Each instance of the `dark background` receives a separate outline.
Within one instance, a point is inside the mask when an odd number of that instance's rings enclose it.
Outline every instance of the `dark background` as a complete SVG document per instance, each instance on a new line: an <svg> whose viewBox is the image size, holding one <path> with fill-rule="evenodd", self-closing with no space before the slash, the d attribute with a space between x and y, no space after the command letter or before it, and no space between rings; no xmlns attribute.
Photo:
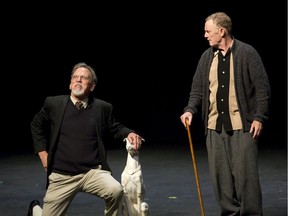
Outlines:
<svg viewBox="0 0 288 216"><path fill-rule="evenodd" d="M180 116L187 103L192 79L200 55L210 45L204 38L204 19L211 13L224 10L233 20L233 37L254 46L262 58L271 82L272 96L271 117L262 137L261 148L287 148L287 1L262 1L256 4L251 1L211 1L186 3L174 3L116 3L104 4L91 3L47 4L23 3L2 7L2 29L1 33L2 49L2 94L4 101L9 103L9 107L2 107L2 135L5 141L1 141L1 148L7 151L33 151L30 123L35 113L39 111L47 95L69 94L70 73L74 64L83 61L95 68L99 82L93 94L97 97L112 103L118 120L125 125L134 129L146 139L146 145L188 145L187 133L180 121ZM198 116L191 127L195 147L204 147L203 126Z"/></svg>

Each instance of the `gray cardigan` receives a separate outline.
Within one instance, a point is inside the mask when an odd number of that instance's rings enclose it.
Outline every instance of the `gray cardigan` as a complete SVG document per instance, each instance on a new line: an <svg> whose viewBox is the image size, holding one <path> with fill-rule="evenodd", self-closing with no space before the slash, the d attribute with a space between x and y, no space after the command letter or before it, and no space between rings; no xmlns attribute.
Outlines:
<svg viewBox="0 0 288 216"><path fill-rule="evenodd" d="M237 101L240 113L244 131L249 131L252 121L257 120L263 123L268 119L271 94L269 79L260 56L256 50L251 46L238 40L234 39L232 49L234 65L235 88L237 99ZM184 109L184 112L188 111L194 114L198 112L199 106L202 104L201 112L206 134L207 130L209 106L209 76L210 66L212 62L213 54L213 47L209 47L202 55L198 63L196 71L193 77L188 104Z"/></svg>

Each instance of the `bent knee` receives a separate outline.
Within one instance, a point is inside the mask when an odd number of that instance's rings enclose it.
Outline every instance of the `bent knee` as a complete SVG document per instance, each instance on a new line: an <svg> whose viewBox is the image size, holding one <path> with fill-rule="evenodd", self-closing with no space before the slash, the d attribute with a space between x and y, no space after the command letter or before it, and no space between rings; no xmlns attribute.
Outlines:
<svg viewBox="0 0 288 216"><path fill-rule="evenodd" d="M114 184L114 185L109 187L109 190L110 196L115 197L122 197L124 193L123 188L121 184Z"/></svg>

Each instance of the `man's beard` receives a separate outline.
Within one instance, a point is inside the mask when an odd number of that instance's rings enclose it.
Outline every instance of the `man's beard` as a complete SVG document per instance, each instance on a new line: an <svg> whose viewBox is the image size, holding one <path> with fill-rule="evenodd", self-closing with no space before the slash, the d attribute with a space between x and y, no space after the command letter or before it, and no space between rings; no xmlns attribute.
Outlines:
<svg viewBox="0 0 288 216"><path fill-rule="evenodd" d="M84 94L84 89L82 88L75 87L77 88L73 88L72 91L73 94L78 97L81 96L85 95Z"/></svg>

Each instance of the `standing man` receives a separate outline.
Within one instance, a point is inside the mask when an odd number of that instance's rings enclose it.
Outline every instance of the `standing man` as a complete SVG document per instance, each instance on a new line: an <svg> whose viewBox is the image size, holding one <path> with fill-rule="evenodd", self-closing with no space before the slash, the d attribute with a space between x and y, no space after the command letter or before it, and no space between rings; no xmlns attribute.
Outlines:
<svg viewBox="0 0 288 216"><path fill-rule="evenodd" d="M142 138L132 130L117 122L113 114L113 108L111 104L101 100L91 97L90 94L96 86L97 78L94 69L90 66L84 63L79 63L74 66L71 75L70 86L71 94L49 97L47 97L42 108L34 117L31 123L31 130L34 143L35 153L38 155L47 174L47 188L42 209L38 200L34 200L30 203L28 215L58 216L65 215L70 204L78 192L85 192L101 198L105 201L105 205L104 216L116 216L123 194L123 190L122 186L112 175L106 159L106 153L104 140L106 135L111 134L115 139L122 140L127 137L130 143L133 143L135 149L138 150L142 142ZM36 214L37 209L39 214Z"/></svg>
<svg viewBox="0 0 288 216"><path fill-rule="evenodd" d="M259 216L263 214L262 209L262 196L258 171L258 139L261 134L264 122L268 120L271 92L268 77L262 61L258 53L252 46L236 39L231 34L232 26L232 22L229 16L221 11L208 16L205 20L205 31L204 36L208 41L210 46L202 55L199 61L192 83L188 104L180 118L186 128L186 118L190 127L194 114L196 114L201 104L201 113L205 128L206 145L208 154L209 167L217 201L221 209L221 216L241 216L248 215Z"/></svg>

